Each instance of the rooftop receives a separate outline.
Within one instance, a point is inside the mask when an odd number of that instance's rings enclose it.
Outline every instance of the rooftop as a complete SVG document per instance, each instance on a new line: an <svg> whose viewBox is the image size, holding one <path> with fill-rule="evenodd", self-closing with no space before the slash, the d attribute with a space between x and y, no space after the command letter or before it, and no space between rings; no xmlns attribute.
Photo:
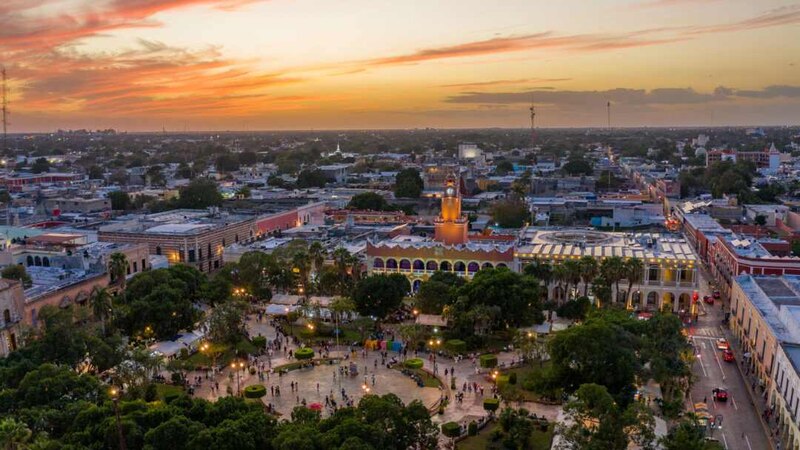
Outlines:
<svg viewBox="0 0 800 450"><path fill-rule="evenodd" d="M553 257L576 258L584 256L603 257L617 256L625 258L635 257L644 260L655 260L660 259L677 260L694 263L696 256L691 247L683 238L673 235L650 233L617 233L593 231L585 229L544 230L530 227L523 230L521 237L521 245L517 247L517 255L523 257Z"/></svg>
<svg viewBox="0 0 800 450"><path fill-rule="evenodd" d="M735 278L735 282L742 290L769 326L776 337L782 342L789 342L800 343L800 276L784 276L780 277L764 276L741 275Z"/></svg>
<svg viewBox="0 0 800 450"><path fill-rule="evenodd" d="M253 217L252 215L221 213L211 210L191 210L183 209L154 214L135 216L112 222L99 228L99 232L118 232L175 235L194 235L210 229L244 221Z"/></svg>

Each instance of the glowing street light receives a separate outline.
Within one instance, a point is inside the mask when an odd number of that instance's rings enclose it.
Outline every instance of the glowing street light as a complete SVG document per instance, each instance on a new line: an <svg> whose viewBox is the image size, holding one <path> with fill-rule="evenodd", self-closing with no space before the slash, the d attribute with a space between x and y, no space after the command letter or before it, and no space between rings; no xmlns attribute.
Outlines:
<svg viewBox="0 0 800 450"><path fill-rule="evenodd" d="M236 373L237 377L237 395L241 395L240 382L241 374L239 370L236 369L239 369L244 370L244 366L245 366L244 362L240 361L239 362L235 361L231 364L232 371L233 369Z"/></svg>

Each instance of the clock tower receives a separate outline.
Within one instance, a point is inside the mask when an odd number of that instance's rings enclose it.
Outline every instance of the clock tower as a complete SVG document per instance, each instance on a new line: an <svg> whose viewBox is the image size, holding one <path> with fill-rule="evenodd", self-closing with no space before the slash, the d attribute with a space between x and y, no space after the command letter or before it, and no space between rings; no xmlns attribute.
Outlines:
<svg viewBox="0 0 800 450"><path fill-rule="evenodd" d="M461 214L461 198L459 190L459 183L454 175L449 175L445 182L445 188L442 195L441 210L440 216L435 221L435 240L448 244L463 244L467 242L468 221L466 217Z"/></svg>

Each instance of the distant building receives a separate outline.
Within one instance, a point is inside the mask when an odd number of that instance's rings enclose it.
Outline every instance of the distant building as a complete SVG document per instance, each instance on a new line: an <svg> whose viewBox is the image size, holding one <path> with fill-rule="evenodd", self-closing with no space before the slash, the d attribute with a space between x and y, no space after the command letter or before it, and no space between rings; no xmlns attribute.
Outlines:
<svg viewBox="0 0 800 450"><path fill-rule="evenodd" d="M780 153L773 143L769 148L759 151L716 150L708 151L706 155L706 165L710 166L715 163L720 161L727 160L734 162L739 161L750 161L756 164L757 168L765 168L772 172L776 172L779 168L781 159Z"/></svg>
<svg viewBox="0 0 800 450"><path fill-rule="evenodd" d="M171 264L183 263L191 265L204 272L209 272L220 268L223 263L223 248L230 244L251 242L305 224L322 224L324 220L325 203L315 203L278 213L260 216L220 213L215 210L175 210L151 215L139 216L100 227L97 238L101 241L128 243L148 243L151 254L166 256Z"/></svg>
<svg viewBox="0 0 800 450"><path fill-rule="evenodd" d="M458 147L458 158L461 160L475 160L480 159L483 155L482 151L477 144L471 143L461 143Z"/></svg>

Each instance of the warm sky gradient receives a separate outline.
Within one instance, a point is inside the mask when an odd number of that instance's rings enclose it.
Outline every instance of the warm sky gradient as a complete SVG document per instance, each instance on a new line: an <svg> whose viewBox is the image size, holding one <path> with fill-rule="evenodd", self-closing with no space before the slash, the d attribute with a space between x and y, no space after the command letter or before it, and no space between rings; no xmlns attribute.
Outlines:
<svg viewBox="0 0 800 450"><path fill-rule="evenodd" d="M772 0L436 0L0 0L0 63L6 66L12 87L10 132L49 131L59 128L116 128L122 130L217 130L527 126L531 95L536 101L538 127L606 125L606 101L612 101L612 123L617 126L718 125L779 125L800 123L800 2Z"/></svg>

